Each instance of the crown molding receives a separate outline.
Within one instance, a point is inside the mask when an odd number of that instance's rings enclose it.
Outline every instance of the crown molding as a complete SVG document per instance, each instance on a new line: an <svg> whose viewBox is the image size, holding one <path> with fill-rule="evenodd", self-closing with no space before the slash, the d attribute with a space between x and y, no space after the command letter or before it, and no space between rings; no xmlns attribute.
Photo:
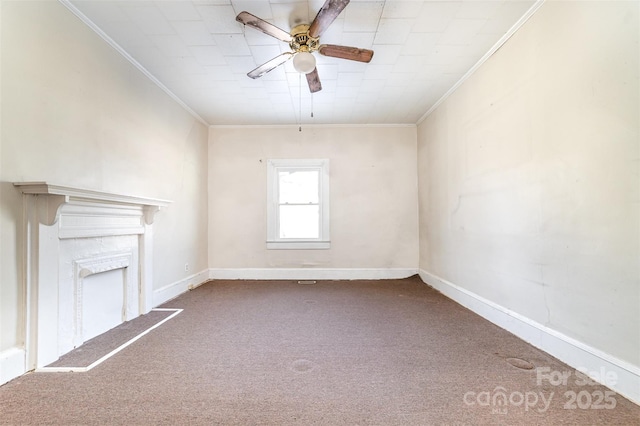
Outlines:
<svg viewBox="0 0 640 426"><path fill-rule="evenodd" d="M304 130L309 128L313 129L330 128L416 128L416 124L405 123L391 124L384 124L379 124L304 124L300 125L300 124L258 125L244 125L240 124L234 125L210 125L209 128L214 129L262 129L266 128L277 129L300 129Z"/></svg>
<svg viewBox="0 0 640 426"><path fill-rule="evenodd" d="M70 0L57 0L63 5L106 42L128 61L138 69L146 77L162 90L185 110L197 120L207 127L210 124L205 120L168 88L162 83L150 72L142 65L130 55L117 43L103 31L92 21L71 3Z"/></svg>
<svg viewBox="0 0 640 426"><path fill-rule="evenodd" d="M547 0L537 0L517 22L496 42L482 58L467 71L439 100L434 103L431 107L416 123L418 126L445 101L467 80L496 52L530 19L545 2Z"/></svg>

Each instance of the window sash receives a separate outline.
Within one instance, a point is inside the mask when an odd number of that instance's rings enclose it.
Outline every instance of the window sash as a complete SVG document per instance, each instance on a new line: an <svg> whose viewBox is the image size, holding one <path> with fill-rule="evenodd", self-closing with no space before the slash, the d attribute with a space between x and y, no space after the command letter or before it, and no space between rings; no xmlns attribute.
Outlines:
<svg viewBox="0 0 640 426"><path fill-rule="evenodd" d="M321 232L320 204L298 204L294 205L290 204L280 204L278 207L278 239L319 239ZM294 221L292 220L294 216L299 220Z"/></svg>
<svg viewBox="0 0 640 426"><path fill-rule="evenodd" d="M324 249L330 247L329 228L329 177L328 172L329 160L267 160L268 176L267 237L267 249ZM318 202L295 203L280 202L279 197L280 172L304 172L306 171L314 171L318 173ZM282 236L281 222L283 211L298 206L305 206L310 207L317 206L317 231L311 232L315 236L297 234L289 229L289 234L295 236L291 237ZM308 199L315 200L315 194Z"/></svg>

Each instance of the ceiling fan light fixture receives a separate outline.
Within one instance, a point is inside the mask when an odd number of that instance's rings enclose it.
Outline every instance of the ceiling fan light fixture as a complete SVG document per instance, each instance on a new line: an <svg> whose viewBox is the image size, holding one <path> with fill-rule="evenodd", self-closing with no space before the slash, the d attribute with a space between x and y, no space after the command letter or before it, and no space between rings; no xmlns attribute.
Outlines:
<svg viewBox="0 0 640 426"><path fill-rule="evenodd" d="M313 71L316 67L316 60L313 54L309 52L299 52L294 56L293 61L293 65L295 70L300 73L307 74Z"/></svg>

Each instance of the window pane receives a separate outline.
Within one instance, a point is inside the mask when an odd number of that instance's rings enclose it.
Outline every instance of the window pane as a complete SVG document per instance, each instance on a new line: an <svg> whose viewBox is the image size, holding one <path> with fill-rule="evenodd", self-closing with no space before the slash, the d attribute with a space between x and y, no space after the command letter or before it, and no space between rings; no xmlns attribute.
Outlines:
<svg viewBox="0 0 640 426"><path fill-rule="evenodd" d="M319 205L281 205L279 208L279 238L319 238Z"/></svg>
<svg viewBox="0 0 640 426"><path fill-rule="evenodd" d="M319 170L291 171L284 171L280 170L278 174L279 195L278 199L280 204L298 204L319 203Z"/></svg>

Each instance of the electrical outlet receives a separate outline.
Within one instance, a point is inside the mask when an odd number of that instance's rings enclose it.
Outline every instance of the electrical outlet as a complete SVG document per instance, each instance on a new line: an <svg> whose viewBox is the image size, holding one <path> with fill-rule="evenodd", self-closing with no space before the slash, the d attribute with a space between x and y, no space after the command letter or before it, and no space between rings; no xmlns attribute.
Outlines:
<svg viewBox="0 0 640 426"><path fill-rule="evenodd" d="M190 268L188 263L185 263L184 270L185 272L189 272L189 270Z"/></svg>

